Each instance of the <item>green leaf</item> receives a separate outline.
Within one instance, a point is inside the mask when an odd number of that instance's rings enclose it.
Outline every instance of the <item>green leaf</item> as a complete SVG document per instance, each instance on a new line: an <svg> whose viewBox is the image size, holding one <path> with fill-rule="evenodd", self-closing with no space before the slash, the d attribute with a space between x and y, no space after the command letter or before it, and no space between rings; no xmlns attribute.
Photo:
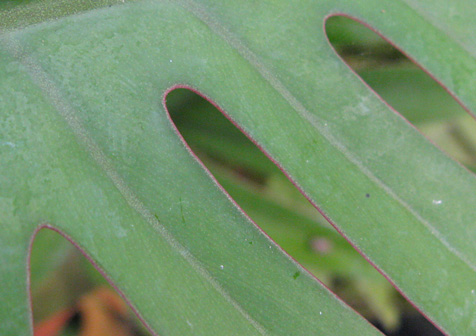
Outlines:
<svg viewBox="0 0 476 336"><path fill-rule="evenodd" d="M325 18L334 13L347 13L373 26L439 80L471 110L475 111L476 72L474 30L474 3L464 0L454 3L439 1L283 1L267 2L179 1L89 2L77 0L50 6L51 1L28 2L23 5L2 4L0 46L0 210L1 295L0 318L2 335L29 333L26 259L32 233L39 225L54 227L75 242L104 271L158 335L310 335L379 335L378 331L338 299L263 234L229 199L188 151L170 122L161 99L174 85L188 85L211 99L282 167L292 180L343 234L424 313L450 335L473 335L476 330L476 277L475 228L476 182L474 176L441 152L391 110L348 69L329 46L322 26Z"/></svg>

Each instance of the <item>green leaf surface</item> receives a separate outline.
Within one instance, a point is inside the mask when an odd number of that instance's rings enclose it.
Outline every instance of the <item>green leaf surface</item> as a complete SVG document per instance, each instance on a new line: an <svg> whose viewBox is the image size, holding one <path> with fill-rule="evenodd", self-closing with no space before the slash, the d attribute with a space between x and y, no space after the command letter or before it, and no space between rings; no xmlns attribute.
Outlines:
<svg viewBox="0 0 476 336"><path fill-rule="evenodd" d="M275 161L351 242L423 312L450 335L473 335L476 330L476 245L476 182L474 176L440 151L378 99L334 53L323 31L323 20L334 13L346 13L373 26L439 80L471 110L476 111L476 65L472 1L316 1L233 2L144 0L99 2L71 1L53 6L49 0L13 5L11 1L1 5L0 66L0 215L1 334L9 335L27 334L30 330L26 262L31 236L39 224L54 227L75 242L103 270L158 335L379 335L378 331L338 299L277 247L234 205L184 145L167 116L162 97L175 84L192 87L215 102Z"/></svg>

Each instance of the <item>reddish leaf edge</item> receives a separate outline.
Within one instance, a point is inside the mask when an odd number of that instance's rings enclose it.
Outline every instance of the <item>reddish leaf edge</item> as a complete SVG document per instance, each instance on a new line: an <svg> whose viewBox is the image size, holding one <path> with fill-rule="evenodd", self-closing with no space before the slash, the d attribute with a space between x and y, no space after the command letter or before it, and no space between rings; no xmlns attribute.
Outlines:
<svg viewBox="0 0 476 336"><path fill-rule="evenodd" d="M28 249L26 266L27 276L27 290L28 300L29 320L31 336L34 334L33 306L31 288L31 255L34 241L39 231L45 229L51 230L57 233L71 243L91 264L104 278L109 284L118 294L142 323L146 329L150 332L152 336L159 336L142 316L138 309L134 305L127 297L124 292L120 289L102 268L86 251L83 247L70 236L50 223L40 223L34 230L30 238Z"/></svg>
<svg viewBox="0 0 476 336"><path fill-rule="evenodd" d="M424 137L430 143L446 156L457 164L462 168L474 176L476 174L458 161L448 155L445 151L441 149L439 145L425 135L384 99L340 56L328 38L326 27L327 20L333 17L343 17L354 21L358 23L377 34L381 38L404 55L410 61L427 75L450 95L475 121L476 119L476 114L467 107L459 98L456 94L451 90L429 70L422 65L414 58L401 48L397 44L387 37L377 29L363 20L348 13L338 11L324 16L323 25L324 35L330 47L335 54L350 71L381 101L394 113L401 118L410 126ZM382 274L397 291L423 316L444 335L449 336L449 332L439 325L411 300L391 279L387 274L382 271L363 253L344 236L349 242L378 272ZM334 224L330 222L334 227Z"/></svg>
<svg viewBox="0 0 476 336"><path fill-rule="evenodd" d="M307 273L344 305L363 318L363 317L334 293L329 288L285 251L262 229L251 219L241 207L220 184L209 170L192 150L176 126L171 117L166 104L166 96L175 89L187 89L197 94L209 102L218 110L241 132L274 164L278 167L286 177L310 203L336 230L340 235L344 237L361 256L389 281L389 282L409 303L445 335L450 335L446 331L430 318L397 286L385 272L381 270L361 251L357 247L322 210L318 205L314 203L304 191L282 166L254 139L216 103L209 97L192 86L187 84L174 84L163 93L162 104L169 120L174 130L188 151L207 173L211 179L225 195L246 217L252 223L285 255ZM30 264L32 246L37 233L42 229L49 229L56 232L75 246L116 291L153 336L158 336L132 303L94 259L90 257L84 248L71 237L64 232L49 223L42 223L33 231L28 249L27 264L27 278L30 324L30 328L33 333L33 321L31 287ZM326 23L329 18L336 16L341 16L353 20L371 30L399 51L437 83L471 116L476 120L476 115L450 90L435 76L391 40L384 36L381 32L362 20L347 13L341 12L335 12L325 16L322 29L326 32ZM349 66L336 51L330 42L326 33L325 36L331 48L337 56L367 87L371 91L392 111L423 136L443 153L454 161L448 154L441 150L439 146L423 134L411 123L395 109L358 75L356 71ZM475 174L456 160L455 162L470 173ZM369 322L372 327L376 328Z"/></svg>
<svg viewBox="0 0 476 336"><path fill-rule="evenodd" d="M435 142L424 134L398 111L391 105L377 92L340 56L330 41L327 34L326 27L327 20L333 17L343 17L354 21L362 25L375 33L386 42L405 56L410 61L428 76L453 98L455 102L459 105L476 121L476 112L471 111L461 100L457 95L446 86L429 70L419 63L415 59L402 49L394 42L381 33L380 31L361 19L344 12L336 12L325 16L324 19L323 28L325 33L325 37L329 45L335 54L350 71L383 103L393 112L419 133L429 142L438 149L446 156L456 163L462 168L473 175L476 175L476 173L470 170L465 166L450 156Z"/></svg>
<svg viewBox="0 0 476 336"><path fill-rule="evenodd" d="M370 260L361 253L316 204L313 203L310 198L298 184L293 179L287 171L247 132L223 109L212 99L198 89L188 84L175 84L164 91L163 95L162 104L166 112L168 118L175 132L189 153L199 164L213 182L236 208L285 256L316 281L343 305L347 307L363 319L373 328L380 333L382 332L379 330L358 312L350 306L338 296L325 284L290 255L263 230L242 208L231 196L228 192L218 181L208 168L194 152L188 144L172 119L166 103L166 98L169 93L177 89L186 89L198 95L207 101L212 105L244 135L277 167L296 188L311 204L338 232L341 235L371 264Z"/></svg>
<svg viewBox="0 0 476 336"><path fill-rule="evenodd" d="M219 111L263 153L273 164L277 166L286 177L296 188L310 203L337 231L342 236L350 243L352 247L388 281L414 308L442 333L447 336L450 334L435 321L431 318L397 286L389 276L372 262L369 257L358 248L323 211L318 205L314 203L301 187L297 184L286 170L254 139L216 103L209 97L192 86L187 84L175 84L167 89L164 93L162 103L167 113L167 116L175 131L182 141L188 151L207 173L213 181L232 203L277 247L291 260L297 264L317 281L340 301L347 306L349 306L316 277L286 252L262 229L252 220L240 206L219 183L209 170L192 150L176 126L171 117L166 104L166 98L169 93L176 89L186 89L191 91L205 99ZM394 113L404 120L406 123L419 133L429 142L438 149L446 156L472 175L476 174L451 157L444 151L432 140L425 135L384 99L351 67L344 60L337 52L329 40L326 29L327 20L331 18L340 16L353 20L371 30L388 43L400 52L434 81L442 88L476 121L476 115L459 99L457 95L446 86L439 79L391 40L385 36L377 29L361 19L344 12L335 12L325 16L323 22L323 28L325 37L330 47L336 55L357 78L381 101ZM350 306L348 307L353 310L359 315L362 316Z"/></svg>
<svg viewBox="0 0 476 336"><path fill-rule="evenodd" d="M354 21L358 23L377 34L381 38L404 55L409 60L427 75L449 94L472 118L476 120L476 116L459 98L432 73L418 62L410 55L402 49L394 42L383 34L377 29L363 20L347 13L343 12L335 12L325 16L323 23L323 27L326 39L329 45L335 54L350 71L382 102L394 113L401 118L411 127L419 133L429 142L438 149L446 156L468 172L474 175L475 174L458 161L449 156L446 152L441 149L439 145L429 138L424 134L391 105L364 80L338 53L330 41L327 34L326 25L328 20L333 17L343 17ZM449 335L449 333L440 326L432 319L407 296L390 278L387 274L382 271L362 253L354 246L359 253L378 271L382 274L401 295L422 315L441 332L445 335Z"/></svg>
<svg viewBox="0 0 476 336"><path fill-rule="evenodd" d="M265 155L281 170L286 177L310 203L354 248L368 262L389 281L389 282L407 301L445 335L450 335L446 331L430 318L410 299L404 293L391 279L385 272L381 270L361 251L351 241L310 198L279 163L269 154L215 102L197 89L188 84L174 84L163 93L162 103L167 113L168 118L177 134L189 152L226 196L279 250L318 282L343 304L360 316L362 316L343 301L324 284L310 272L289 255L255 223L231 197L225 189L221 186L213 175L191 149L179 131L171 118L166 105L166 95L176 89L187 89L199 95L213 105ZM36 236L41 229L48 229L56 232L66 239L81 252L84 256L117 292L153 336L159 336L146 321L136 308L108 275L80 244L67 234L50 223L42 223L35 228L31 236L27 256L27 283L30 329L33 334L33 321L31 287L30 262L33 243ZM450 90L435 76L391 40L384 36L381 32L362 20L347 13L341 12L327 14L323 21L324 33L326 22L330 17L339 16L351 19L361 24L374 32L398 50L437 83L467 112L476 120L476 115ZM325 34L329 45L341 61L391 110L405 121L413 128L421 134L419 130L396 110L366 83L337 53ZM423 135L426 139L447 156L450 157L443 151L434 142ZM459 163L455 162L470 173L475 174ZM377 330L373 325L369 324Z"/></svg>

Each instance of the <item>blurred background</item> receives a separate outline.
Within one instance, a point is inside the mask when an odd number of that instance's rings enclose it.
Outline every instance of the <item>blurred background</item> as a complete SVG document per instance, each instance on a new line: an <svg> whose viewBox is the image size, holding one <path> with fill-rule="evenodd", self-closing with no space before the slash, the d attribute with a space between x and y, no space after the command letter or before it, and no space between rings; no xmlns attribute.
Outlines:
<svg viewBox="0 0 476 336"><path fill-rule="evenodd" d="M196 94L185 89L178 89L167 95L167 105L173 120L187 142L228 192L253 220L286 251L356 310L388 335L401 336L405 335L432 336L442 335L422 316L332 228L286 178L281 171L217 110L208 102ZM398 51L370 30L355 21L342 17L333 17L328 20L326 27L329 38L336 51L351 68L392 106L444 151L471 171L476 172L476 123L454 100L448 93ZM35 331L35 336L77 335L82 336L103 336L107 335L128 336L149 335L145 328L105 280L72 244L55 232L46 229L39 232L34 242L31 259L31 285Z"/></svg>

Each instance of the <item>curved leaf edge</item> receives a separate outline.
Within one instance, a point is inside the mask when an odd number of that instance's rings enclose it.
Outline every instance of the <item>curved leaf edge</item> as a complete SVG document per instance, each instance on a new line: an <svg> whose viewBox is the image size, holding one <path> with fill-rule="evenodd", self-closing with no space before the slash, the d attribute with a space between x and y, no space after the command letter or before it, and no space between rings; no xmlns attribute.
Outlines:
<svg viewBox="0 0 476 336"><path fill-rule="evenodd" d="M364 80L339 54L330 41L327 34L326 26L327 20L333 17L344 17L354 21L362 25L375 33L386 42L403 54L410 61L427 75L449 94L475 121L476 119L476 114L468 108L456 94L451 90L429 70L422 65L414 58L393 41L380 32L380 31L368 23L361 19L348 13L338 11L325 16L323 24L326 39L329 45L336 55L354 75L394 113L405 121L411 127L423 136L429 142L441 151L445 156L454 161L462 168L468 172L474 175L474 173L458 161L455 160L440 148L441 147L424 134L391 105ZM316 204L309 198L296 186L300 191L308 200L326 219L375 269L385 277L389 282L409 303L441 332L445 335L449 335L449 333L427 314L427 313L408 297L402 289L392 281L391 277L378 267L342 232L338 228L332 221L323 214ZM459 251L456 256L461 257ZM468 264L465 257L463 261ZM469 267L473 268L470 262Z"/></svg>
<svg viewBox="0 0 476 336"><path fill-rule="evenodd" d="M293 257L285 251L258 225L255 222L231 196L228 192L218 181L208 168L194 152L186 141L174 122L167 107L167 103L166 99L168 94L176 89L186 89L198 95L207 101L212 105L262 152L284 175L294 186L310 203L334 228L342 236L346 239L357 252L361 255L391 283L390 279L373 264L367 256L357 248L347 236L330 220L322 209L317 205L311 199L280 163L273 158L265 149L222 108L215 101L193 86L186 84L174 84L163 93L162 104L166 112L168 118L174 130L191 156L196 160L214 183L235 207L265 236L270 240L281 253L307 273L341 303L347 307L369 323L368 324L380 332L377 328L366 319L358 312L350 306L332 291L329 287L303 266ZM395 288L396 286L392 283Z"/></svg>
<svg viewBox="0 0 476 336"><path fill-rule="evenodd" d="M33 304L31 288L31 253L32 255L34 241L36 237L41 230L50 230L55 232L72 244L104 278L109 284L113 288L129 307L145 327L151 334L151 336L159 336L143 317L139 310L135 306L127 297L127 296L115 283L109 276L108 274L97 261L88 254L85 248L78 242L62 230L49 223L41 223L35 227L30 237L27 254L26 271L28 308L30 329L32 336L34 328L33 310L32 308Z"/></svg>

